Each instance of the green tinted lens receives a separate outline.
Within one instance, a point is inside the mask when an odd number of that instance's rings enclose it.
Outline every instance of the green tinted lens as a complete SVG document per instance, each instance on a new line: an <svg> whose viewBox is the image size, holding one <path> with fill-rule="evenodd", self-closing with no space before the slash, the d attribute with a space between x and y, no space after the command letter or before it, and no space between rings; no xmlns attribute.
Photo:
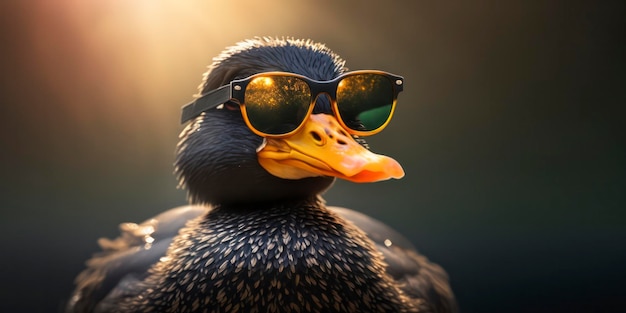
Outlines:
<svg viewBox="0 0 626 313"><path fill-rule="evenodd" d="M311 93L308 84L304 81L296 77L288 76L260 76L251 80L246 88L244 97L246 113L248 121L254 128L260 132L271 135L279 135L288 133L294 130L301 125L307 115L311 100Z"/></svg>
<svg viewBox="0 0 626 313"><path fill-rule="evenodd" d="M346 77L339 83L337 91L337 105L340 116L345 125L354 130L359 131L372 131L377 129L384 125L390 117L393 109L393 87L391 82L387 77L377 74L359 74Z"/></svg>

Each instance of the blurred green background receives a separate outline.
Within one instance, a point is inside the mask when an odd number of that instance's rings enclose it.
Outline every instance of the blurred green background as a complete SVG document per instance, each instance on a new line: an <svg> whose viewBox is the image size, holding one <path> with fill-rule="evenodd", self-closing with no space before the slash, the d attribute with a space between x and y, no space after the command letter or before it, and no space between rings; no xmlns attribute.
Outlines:
<svg viewBox="0 0 626 313"><path fill-rule="evenodd" d="M357 209L390 224L410 238L424 254L447 269L463 312L623 312L626 305L626 143L623 127L626 98L625 2L519 1L149 1L27 1L7 0L0 2L0 146L0 248L0 312L56 312L72 290L72 280L97 248L96 238L116 236L119 222L142 220L186 201L172 174L180 106L192 99L206 66L225 47L252 36L295 36L323 42L347 60L350 69L380 69L403 75L406 82L394 119L385 131L369 139L372 150L395 157L406 169L405 179L366 185L338 182L325 196L329 203Z"/></svg>

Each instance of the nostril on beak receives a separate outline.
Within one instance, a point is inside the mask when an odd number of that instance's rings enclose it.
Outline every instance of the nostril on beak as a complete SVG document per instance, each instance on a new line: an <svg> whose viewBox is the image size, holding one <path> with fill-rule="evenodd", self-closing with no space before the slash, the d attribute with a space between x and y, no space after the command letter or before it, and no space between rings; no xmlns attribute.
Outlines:
<svg viewBox="0 0 626 313"><path fill-rule="evenodd" d="M327 128L324 128L325 133L330 139L334 139L333 133Z"/></svg>
<svg viewBox="0 0 626 313"><path fill-rule="evenodd" d="M310 116L311 122L306 124L308 129L302 135L309 136L307 140L313 140L316 145L321 146L328 144L332 145L349 146L352 144L353 138L337 121L332 115L322 114L315 114Z"/></svg>
<svg viewBox="0 0 626 313"><path fill-rule="evenodd" d="M322 145L324 144L324 140L323 138L318 132L314 131L310 131L309 133L314 140L318 145Z"/></svg>
<svg viewBox="0 0 626 313"><path fill-rule="evenodd" d="M346 145L348 144L346 140L343 138L346 138L350 136L350 135L346 133L343 129L339 128L336 131L338 135L336 140L338 144L342 145Z"/></svg>

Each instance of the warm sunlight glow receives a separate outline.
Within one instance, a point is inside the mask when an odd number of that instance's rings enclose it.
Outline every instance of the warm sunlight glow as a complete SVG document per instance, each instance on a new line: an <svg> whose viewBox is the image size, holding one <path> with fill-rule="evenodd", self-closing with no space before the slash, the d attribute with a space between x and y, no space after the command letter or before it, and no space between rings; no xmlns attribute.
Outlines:
<svg viewBox="0 0 626 313"><path fill-rule="evenodd" d="M263 77L262 79L262 83L264 86L265 87L269 87L273 85L274 83L273 79L269 77Z"/></svg>
<svg viewBox="0 0 626 313"><path fill-rule="evenodd" d="M223 49L247 38L271 35L277 36L288 35L297 36L298 21L290 18L295 5L300 10L311 4L270 4L253 1L161 1L145 0L123 1L95 1L62 0L35 2L30 6L25 40L31 44L25 56L33 70L39 72L61 106L58 110L69 116L77 133L87 135L99 132L98 125L116 125L117 132L138 133L145 131L147 122L154 138L176 134L180 126L178 122L180 106L193 98L205 69ZM268 9L284 17L280 22L272 20L265 24L271 26L260 34L256 24L259 12ZM272 85L272 79L266 78L263 83Z"/></svg>

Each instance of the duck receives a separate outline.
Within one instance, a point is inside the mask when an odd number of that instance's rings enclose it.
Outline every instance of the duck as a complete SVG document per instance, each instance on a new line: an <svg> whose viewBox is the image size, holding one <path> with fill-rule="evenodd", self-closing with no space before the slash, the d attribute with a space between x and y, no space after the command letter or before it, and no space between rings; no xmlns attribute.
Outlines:
<svg viewBox="0 0 626 313"><path fill-rule="evenodd" d="M329 93L320 93L298 127L277 135L250 125L250 109L227 97L211 109L190 107L194 113L182 118L186 122L176 149L175 174L190 203L167 211L140 223L124 223L120 225L120 236L114 239L101 238L98 242L102 250L86 262L86 268L75 278L75 288L67 302L66 312L454 312L458 309L446 271L421 254L409 240L386 224L355 210L327 205L322 195L338 178L361 183L400 178L405 175L399 163L390 157L373 153L364 138L338 117ZM203 77L196 100L236 81L252 82L247 78L264 73L275 73L319 86L318 82L331 82L349 73L344 60L325 45L308 39L257 37L230 46L216 57Z"/></svg>

